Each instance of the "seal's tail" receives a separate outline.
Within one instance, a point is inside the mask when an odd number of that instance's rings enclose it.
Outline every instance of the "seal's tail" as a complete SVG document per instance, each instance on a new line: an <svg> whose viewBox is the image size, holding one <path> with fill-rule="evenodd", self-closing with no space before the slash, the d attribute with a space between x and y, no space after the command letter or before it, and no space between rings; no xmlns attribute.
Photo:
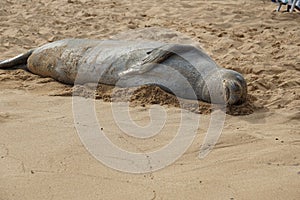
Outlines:
<svg viewBox="0 0 300 200"><path fill-rule="evenodd" d="M27 64L27 60L32 53L33 53L34 49L30 50L27 53L21 54L15 57L8 59L0 61L0 69L10 68L15 67L19 65L23 65Z"/></svg>

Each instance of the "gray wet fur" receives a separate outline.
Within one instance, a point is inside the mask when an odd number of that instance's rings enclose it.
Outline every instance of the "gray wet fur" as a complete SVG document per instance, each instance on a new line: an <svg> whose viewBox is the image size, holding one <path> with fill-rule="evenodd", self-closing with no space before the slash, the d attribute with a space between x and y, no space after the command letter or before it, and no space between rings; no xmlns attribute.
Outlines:
<svg viewBox="0 0 300 200"><path fill-rule="evenodd" d="M22 64L27 64L27 69L31 72L46 77L51 77L63 83L70 84L99 83L124 87L131 87L143 85L157 85L168 92L171 92L180 97L190 99L196 99L214 103L221 103L224 101L228 104L235 104L245 101L247 93L247 87L246 82L242 75L235 71L222 68L217 65L203 50L191 45L171 44L152 41L132 41L110 40L67 39L66 39L47 44L15 57L11 59L5 60L0 62L0 68L7 68Z"/></svg>

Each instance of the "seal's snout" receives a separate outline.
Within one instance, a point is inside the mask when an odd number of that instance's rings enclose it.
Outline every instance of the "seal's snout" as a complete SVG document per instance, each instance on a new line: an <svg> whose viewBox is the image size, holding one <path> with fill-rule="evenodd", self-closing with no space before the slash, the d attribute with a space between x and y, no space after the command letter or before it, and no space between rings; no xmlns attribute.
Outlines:
<svg viewBox="0 0 300 200"><path fill-rule="evenodd" d="M235 104L239 102L242 96L242 89L240 85L240 84L235 81L224 81L225 95L225 99L226 103L232 105L230 104Z"/></svg>
<svg viewBox="0 0 300 200"><path fill-rule="evenodd" d="M246 99L247 91L247 87L245 79L239 74L237 73L232 74L232 72L229 77L225 76L223 80L223 84L225 91L225 99L226 103L230 105L235 104L239 104L243 103Z"/></svg>

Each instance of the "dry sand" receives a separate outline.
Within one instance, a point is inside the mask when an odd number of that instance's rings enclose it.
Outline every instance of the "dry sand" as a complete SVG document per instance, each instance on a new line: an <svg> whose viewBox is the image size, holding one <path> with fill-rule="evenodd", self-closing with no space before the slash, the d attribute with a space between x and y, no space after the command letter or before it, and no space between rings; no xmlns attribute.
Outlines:
<svg viewBox="0 0 300 200"><path fill-rule="evenodd" d="M222 66L241 72L247 80L251 104L243 113L240 108L226 116L225 124L222 135L213 151L205 158L200 161L197 157L209 120L209 115L201 116L202 121L194 142L184 155L171 165L157 172L134 175L116 171L105 166L92 157L84 147L76 133L72 111L72 97L55 95L69 95L71 88L47 78L42 78L21 70L0 70L0 200L21 199L300 199L300 51L300 13L271 12L277 7L269 1L184 1L180 0L164 1L140 1L126 0L122 1L72 0L0 0L0 59L9 58L17 54L49 42L69 37L103 39L124 31L147 27L161 27L176 30L190 37L201 45L213 59ZM151 103L169 104L164 106L169 117L163 134L139 143L121 132L112 119L110 103L97 100L96 108L99 119L104 119L103 128L113 142L125 149L136 151L150 151L168 143L178 128L180 111L166 94L156 88L142 88L132 101L131 114L136 123L146 126L149 122L148 109ZM147 96L145 92L151 92L151 97ZM107 96L99 94L105 101Z"/></svg>

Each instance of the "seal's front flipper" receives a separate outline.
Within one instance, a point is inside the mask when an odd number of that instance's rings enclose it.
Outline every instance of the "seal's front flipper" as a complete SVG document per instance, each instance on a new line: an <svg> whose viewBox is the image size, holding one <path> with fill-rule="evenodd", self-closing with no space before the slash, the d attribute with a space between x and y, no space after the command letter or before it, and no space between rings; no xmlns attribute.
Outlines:
<svg viewBox="0 0 300 200"><path fill-rule="evenodd" d="M174 52L170 51L169 47L168 46L170 45L166 45L161 47L151 50L153 51L147 52L148 56L146 57L140 62L135 65L131 66L130 68L123 72L119 73L120 78L121 77L126 75L141 74L142 74L149 71L155 66L157 66L154 64L158 64L162 62L171 56L174 55Z"/></svg>
<svg viewBox="0 0 300 200"><path fill-rule="evenodd" d="M147 57L143 59L142 64L143 65L149 63L160 63L167 59L168 58L175 53L169 49L171 48L166 47L170 45L165 45L167 46L160 47L153 50L147 53L148 55Z"/></svg>
<svg viewBox="0 0 300 200"><path fill-rule="evenodd" d="M30 49L27 53L21 54L17 56L6 60L0 61L0 69L10 68L15 67L19 65L25 65L27 64L27 60L34 50L33 48L31 51Z"/></svg>

